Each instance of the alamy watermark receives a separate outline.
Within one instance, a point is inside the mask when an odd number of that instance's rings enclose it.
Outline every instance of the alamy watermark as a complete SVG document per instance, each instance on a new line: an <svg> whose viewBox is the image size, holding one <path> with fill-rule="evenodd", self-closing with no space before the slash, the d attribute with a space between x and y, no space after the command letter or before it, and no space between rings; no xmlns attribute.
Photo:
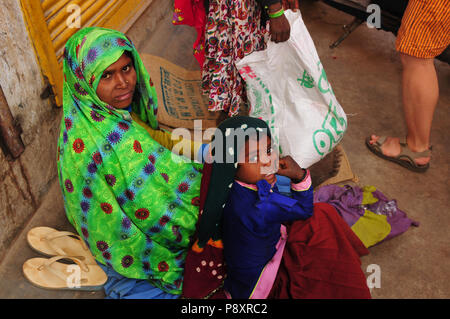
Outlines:
<svg viewBox="0 0 450 319"><path fill-rule="evenodd" d="M367 13L371 13L368 17L366 21L367 26L370 28L375 28L380 29L381 27L381 9L379 5L375 4L369 4L366 10Z"/></svg>
<svg viewBox="0 0 450 319"><path fill-rule="evenodd" d="M68 265L67 268L67 273L69 274L66 280L66 282L67 288L74 289L81 288L81 269L79 265L73 264L75 265Z"/></svg>
<svg viewBox="0 0 450 319"><path fill-rule="evenodd" d="M366 271L369 275L367 276L366 281L367 287L371 290L374 288L381 288L381 267L377 264L371 264L367 266ZM68 276L66 280L66 284L67 288L72 289L81 289L81 269L79 265L73 264L75 265L68 265L67 270Z"/></svg>
<svg viewBox="0 0 450 319"><path fill-rule="evenodd" d="M66 9L66 12L70 14L66 20L66 24L68 28L74 29L78 29L81 28L81 15L82 11L80 6L75 4L69 4Z"/></svg>
<svg viewBox="0 0 450 319"><path fill-rule="evenodd" d="M369 289L377 288L381 288L381 267L377 264L371 264L367 266L366 271L369 274L366 279L366 282Z"/></svg>
<svg viewBox="0 0 450 319"><path fill-rule="evenodd" d="M66 9L66 12L70 14L66 20L66 24L68 28L77 28L77 29L81 28L82 11L80 6L76 4L69 4ZM369 28L377 28L377 29L381 28L381 9L379 5L375 4L369 4L365 11L368 13L372 13L367 17L366 23Z"/></svg>
<svg viewBox="0 0 450 319"><path fill-rule="evenodd" d="M274 165L261 165L261 174L271 174L276 173L276 169L279 158L278 147L275 142L275 139L271 139L271 144L269 148L268 139L263 137L279 134L277 127L271 131L266 127L247 127L247 124L243 124L239 127L235 128L228 128L223 132L216 128L207 128L203 133L201 120L194 120L194 138L187 128L177 128L172 132L171 139L178 141L172 149L172 160L177 163L188 162L192 160L185 156L176 156L183 154L191 154L192 149L191 140L197 141L202 140L211 140L209 147L204 149L201 155L203 162L210 163L231 163L237 165L244 162L251 163L259 162L263 164L271 163ZM257 150L255 156L250 156L246 161L244 156L237 154L247 142L250 150Z"/></svg>

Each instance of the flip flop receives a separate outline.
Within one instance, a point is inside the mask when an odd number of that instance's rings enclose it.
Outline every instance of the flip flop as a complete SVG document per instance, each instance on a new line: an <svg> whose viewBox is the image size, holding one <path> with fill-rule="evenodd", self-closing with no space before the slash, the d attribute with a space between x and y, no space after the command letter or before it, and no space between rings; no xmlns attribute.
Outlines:
<svg viewBox="0 0 450 319"><path fill-rule="evenodd" d="M70 290L93 291L101 290L106 282L108 278L106 274L99 265L87 265L77 258L65 256L56 256L50 259L42 258L33 258L26 261L23 265L23 273L27 280L35 286L40 288L52 290ZM57 261L63 259L71 259L76 264L64 264Z"/></svg>
<svg viewBox="0 0 450 319"><path fill-rule="evenodd" d="M398 164L410 170L415 172L422 173L429 169L429 162L425 165L418 165L414 160L418 158L431 156L431 145L428 150L421 152L412 152L408 147L406 142L406 138L400 139L401 151L399 155L395 157L384 155L382 152L381 147L388 137L382 136L373 144L370 143L372 137L367 137L365 143L369 150L373 153L379 157Z"/></svg>
<svg viewBox="0 0 450 319"><path fill-rule="evenodd" d="M58 231L49 227L35 227L28 232L27 237L27 241L31 248L35 250L35 251L48 257L57 256L70 256L78 258L86 264L91 265L97 265L94 257L81 237L71 232L65 231Z"/></svg>

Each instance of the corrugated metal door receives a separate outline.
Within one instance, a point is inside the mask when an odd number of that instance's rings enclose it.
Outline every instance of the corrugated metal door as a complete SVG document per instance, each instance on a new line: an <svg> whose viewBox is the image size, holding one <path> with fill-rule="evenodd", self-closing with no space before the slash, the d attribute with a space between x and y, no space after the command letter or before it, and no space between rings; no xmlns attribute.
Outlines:
<svg viewBox="0 0 450 319"><path fill-rule="evenodd" d="M62 59L64 47L68 39L82 27L97 26L114 29L126 32L153 0L20 0L25 19L44 77L50 86L47 94L54 97L54 104L62 106Z"/></svg>

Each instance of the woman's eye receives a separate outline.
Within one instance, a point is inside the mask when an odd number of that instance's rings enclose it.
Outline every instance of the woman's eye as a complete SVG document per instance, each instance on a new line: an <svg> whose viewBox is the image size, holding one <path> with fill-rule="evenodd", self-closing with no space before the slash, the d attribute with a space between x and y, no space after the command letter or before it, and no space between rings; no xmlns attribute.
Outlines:
<svg viewBox="0 0 450 319"><path fill-rule="evenodd" d="M271 148L269 148L267 149L267 153L268 155L272 154L273 150L272 146Z"/></svg>
<svg viewBox="0 0 450 319"><path fill-rule="evenodd" d="M109 79L110 78L110 74L109 73L106 73L102 74L101 78L104 79Z"/></svg>
<svg viewBox="0 0 450 319"><path fill-rule="evenodd" d="M124 72L128 72L131 68L131 67L132 66L128 65L124 67L123 70Z"/></svg>

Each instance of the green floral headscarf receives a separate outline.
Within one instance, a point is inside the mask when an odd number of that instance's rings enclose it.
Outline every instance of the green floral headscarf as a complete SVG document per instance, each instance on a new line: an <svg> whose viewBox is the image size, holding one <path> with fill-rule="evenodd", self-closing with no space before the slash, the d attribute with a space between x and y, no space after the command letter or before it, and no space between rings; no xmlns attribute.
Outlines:
<svg viewBox="0 0 450 319"><path fill-rule="evenodd" d="M157 106L156 93L149 76L132 42L121 32L100 28L85 28L76 33L67 43L64 54L64 70L63 115L58 146L58 175L64 198L66 214L69 220L89 246L93 254L100 263L113 267L116 272L128 278L148 279L151 283L169 293L180 295L186 251L198 218L198 209L195 205L198 201L201 180L200 165L183 161L174 161L175 155L152 139L145 129L132 120L128 111L116 109L100 100L95 92L104 70L119 59L125 51L131 52L137 75L137 86L131 109L146 123L153 128L158 128L156 116Z"/></svg>

